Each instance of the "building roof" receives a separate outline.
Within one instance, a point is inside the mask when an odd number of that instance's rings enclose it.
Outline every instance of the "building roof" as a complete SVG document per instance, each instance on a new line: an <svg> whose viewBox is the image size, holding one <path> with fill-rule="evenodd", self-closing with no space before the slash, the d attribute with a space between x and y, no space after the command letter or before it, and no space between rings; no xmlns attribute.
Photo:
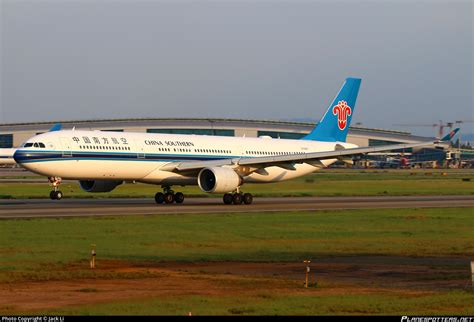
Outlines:
<svg viewBox="0 0 474 322"><path fill-rule="evenodd" d="M60 123L66 128L90 128L119 129L125 127L143 127L188 128L191 126L199 128L219 127L220 128L250 128L254 129L260 127L266 130L285 131L299 133L305 133L309 131L314 127L314 123L304 122L273 120L260 120L238 119L214 118L126 118L122 119L102 119L80 120L53 121L37 122L11 123L6 123L0 124L0 132L6 133L10 132L31 131L45 131L55 124ZM426 140L426 137L414 136L410 132L357 126L350 126L350 134L355 135L385 137L392 139L397 139Z"/></svg>

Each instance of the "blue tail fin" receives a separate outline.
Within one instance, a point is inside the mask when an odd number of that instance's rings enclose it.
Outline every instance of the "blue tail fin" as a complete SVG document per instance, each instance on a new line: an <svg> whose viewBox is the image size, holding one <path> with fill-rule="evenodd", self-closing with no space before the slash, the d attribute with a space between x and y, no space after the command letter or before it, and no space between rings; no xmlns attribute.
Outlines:
<svg viewBox="0 0 474 322"><path fill-rule="evenodd" d="M49 132L57 131L61 130L62 126L61 123L56 123L56 124L52 126L49 130Z"/></svg>
<svg viewBox="0 0 474 322"><path fill-rule="evenodd" d="M310 140L334 142L336 141L345 142L352 117L354 113L356 101L361 81L361 79L355 78L347 78L339 92L331 104L321 120L313 130L309 134L301 139Z"/></svg>
<svg viewBox="0 0 474 322"><path fill-rule="evenodd" d="M453 130L452 131L442 138L441 137L440 141L449 141L456 135L460 128L457 128Z"/></svg>

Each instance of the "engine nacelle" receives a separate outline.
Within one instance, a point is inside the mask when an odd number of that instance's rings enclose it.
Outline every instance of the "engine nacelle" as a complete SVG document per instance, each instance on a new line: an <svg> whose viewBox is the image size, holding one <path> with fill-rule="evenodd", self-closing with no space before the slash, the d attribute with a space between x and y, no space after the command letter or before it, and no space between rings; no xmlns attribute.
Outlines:
<svg viewBox="0 0 474 322"><path fill-rule="evenodd" d="M87 192L109 192L116 188L119 185L123 183L123 181L111 180L81 180L79 182L82 189Z"/></svg>
<svg viewBox="0 0 474 322"><path fill-rule="evenodd" d="M231 192L242 184L242 179L233 169L225 167L212 167L210 168L205 168L201 170L198 176L198 184L202 191L209 193L226 193Z"/></svg>

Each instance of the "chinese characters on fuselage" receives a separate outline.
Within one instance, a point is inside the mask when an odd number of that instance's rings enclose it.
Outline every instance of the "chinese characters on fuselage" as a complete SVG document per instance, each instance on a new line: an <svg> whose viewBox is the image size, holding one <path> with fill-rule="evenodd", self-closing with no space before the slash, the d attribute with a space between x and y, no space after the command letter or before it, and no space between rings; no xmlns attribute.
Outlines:
<svg viewBox="0 0 474 322"><path fill-rule="evenodd" d="M84 143L85 144L94 144L115 145L120 145L118 144L128 145L128 142L126 138L115 138L99 137L93 136L95 137L89 137L87 136L77 137L76 136L72 138L76 143L80 144Z"/></svg>

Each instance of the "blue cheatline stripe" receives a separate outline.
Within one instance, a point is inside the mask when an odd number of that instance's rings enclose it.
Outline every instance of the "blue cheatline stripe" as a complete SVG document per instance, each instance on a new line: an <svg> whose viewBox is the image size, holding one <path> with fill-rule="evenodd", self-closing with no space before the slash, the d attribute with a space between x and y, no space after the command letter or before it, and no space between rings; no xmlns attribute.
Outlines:
<svg viewBox="0 0 474 322"><path fill-rule="evenodd" d="M66 151L44 151L20 150L15 153L15 160L19 163L46 162L56 161L79 160L93 160L116 161L135 161L158 162L192 161L211 160L217 160L230 158L234 158L237 156L225 156L219 155L215 156L211 155L169 154L154 154L132 153L128 152L124 153L120 152L104 152ZM145 156L139 158L139 154Z"/></svg>
<svg viewBox="0 0 474 322"><path fill-rule="evenodd" d="M54 162L67 161L78 160L76 161L83 160L89 160L110 161L130 161L137 162L135 161L146 162L165 162L184 161L182 160L172 160L168 159L164 160L155 159L151 160L141 159L129 159L107 158L76 158L67 157L63 158L47 159L35 160L21 161L18 163L27 163L48 162Z"/></svg>

